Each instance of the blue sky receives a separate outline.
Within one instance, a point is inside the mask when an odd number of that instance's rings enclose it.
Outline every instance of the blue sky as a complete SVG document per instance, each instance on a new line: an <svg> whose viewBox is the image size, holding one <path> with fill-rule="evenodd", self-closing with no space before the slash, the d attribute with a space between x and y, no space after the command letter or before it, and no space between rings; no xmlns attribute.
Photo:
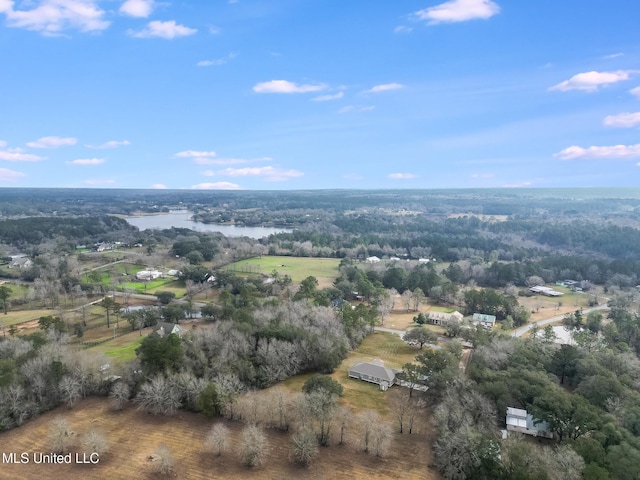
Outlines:
<svg viewBox="0 0 640 480"><path fill-rule="evenodd" d="M639 186L640 173L640 42L637 0L453 0L449 1L333 0L0 0L0 187L196 188L225 189L395 188Z"/></svg>

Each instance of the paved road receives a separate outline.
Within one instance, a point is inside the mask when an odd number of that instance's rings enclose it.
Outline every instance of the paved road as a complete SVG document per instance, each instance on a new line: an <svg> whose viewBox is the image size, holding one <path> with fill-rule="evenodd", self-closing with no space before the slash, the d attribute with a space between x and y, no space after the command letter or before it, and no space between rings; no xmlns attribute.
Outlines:
<svg viewBox="0 0 640 480"><path fill-rule="evenodd" d="M560 315L533 323L528 324L518 328L513 331L512 336L517 337L524 335L528 332L534 328L534 326L541 327L557 322L562 321L564 315ZM608 305L604 304L591 308L582 310L582 314L587 314L593 311L603 310L608 309Z"/></svg>

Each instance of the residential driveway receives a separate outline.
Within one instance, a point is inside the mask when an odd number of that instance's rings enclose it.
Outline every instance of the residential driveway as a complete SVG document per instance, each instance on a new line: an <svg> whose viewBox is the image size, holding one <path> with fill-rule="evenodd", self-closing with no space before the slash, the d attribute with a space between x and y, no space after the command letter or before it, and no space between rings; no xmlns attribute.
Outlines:
<svg viewBox="0 0 640 480"><path fill-rule="evenodd" d="M518 328L513 331L512 336L519 337L525 334L534 328L534 326L541 327L557 322L562 321L564 315L560 315L533 323L528 324ZM598 306L583 310L582 313L587 314L593 311L603 310L608 309L608 305L604 304Z"/></svg>

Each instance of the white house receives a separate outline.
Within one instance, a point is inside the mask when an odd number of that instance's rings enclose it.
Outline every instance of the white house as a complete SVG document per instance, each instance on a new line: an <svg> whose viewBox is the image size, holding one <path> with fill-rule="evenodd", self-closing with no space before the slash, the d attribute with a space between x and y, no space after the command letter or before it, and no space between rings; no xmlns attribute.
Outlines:
<svg viewBox="0 0 640 480"><path fill-rule="evenodd" d="M464 317L460 312L456 311L450 313L431 311L427 315L427 319L431 324L445 326L453 319L461 323Z"/></svg>
<svg viewBox="0 0 640 480"><path fill-rule="evenodd" d="M551 426L546 422L536 422L531 414L528 414L526 410L510 407L507 408L506 423L506 427L508 431L513 431L536 437L553 438L553 433L549 431Z"/></svg>
<svg viewBox="0 0 640 480"><path fill-rule="evenodd" d="M367 262L365 263L371 263L369 264L378 263L381 261L379 257L375 256L370 256L372 257L367 257L365 261Z"/></svg>
<svg viewBox="0 0 640 480"><path fill-rule="evenodd" d="M33 263L29 258L25 256L20 256L22 257L13 258L12 256L12 260L10 264L9 263L9 268L17 268L21 270L30 268L33 264Z"/></svg>
<svg viewBox="0 0 640 480"><path fill-rule="evenodd" d="M136 273L136 279L148 281L149 280L154 280L161 277L162 276L162 272L155 270L143 270Z"/></svg>

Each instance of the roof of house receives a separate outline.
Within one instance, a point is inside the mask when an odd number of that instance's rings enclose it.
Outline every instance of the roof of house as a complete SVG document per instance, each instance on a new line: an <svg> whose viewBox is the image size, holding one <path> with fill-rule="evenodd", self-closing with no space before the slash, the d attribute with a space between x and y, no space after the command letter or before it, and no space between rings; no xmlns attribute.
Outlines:
<svg viewBox="0 0 640 480"><path fill-rule="evenodd" d="M158 322L154 328L154 332L155 332L162 336L167 335L173 333L177 333L182 331L181 327L177 324L172 323L168 322Z"/></svg>
<svg viewBox="0 0 640 480"><path fill-rule="evenodd" d="M463 316L460 312L456 311L450 313L434 311L430 311L428 314L428 318L431 319L444 319L449 320L453 317L461 320Z"/></svg>
<svg viewBox="0 0 640 480"><path fill-rule="evenodd" d="M496 319L496 315L491 315L479 313L474 313L473 316L473 320L477 321L495 323Z"/></svg>
<svg viewBox="0 0 640 480"><path fill-rule="evenodd" d="M537 422L534 420L533 415L529 414L526 410L509 407L507 409L506 424L516 427L525 428L529 430L536 430L542 432L548 432L550 427L548 423L543 421Z"/></svg>
<svg viewBox="0 0 640 480"><path fill-rule="evenodd" d="M363 374L391 382L395 379L396 374L394 370L384 367L383 362L377 359L369 363L365 362L360 362L354 365L349 369L349 373Z"/></svg>

